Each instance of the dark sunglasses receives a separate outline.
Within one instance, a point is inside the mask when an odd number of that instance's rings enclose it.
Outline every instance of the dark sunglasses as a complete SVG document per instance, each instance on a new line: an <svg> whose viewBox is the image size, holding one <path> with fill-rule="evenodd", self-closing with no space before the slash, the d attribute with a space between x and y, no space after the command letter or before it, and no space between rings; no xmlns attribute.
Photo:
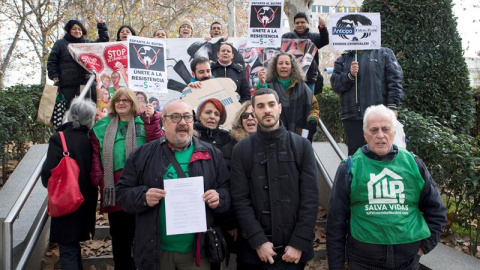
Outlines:
<svg viewBox="0 0 480 270"><path fill-rule="evenodd" d="M250 116L255 119L255 115L252 113L242 113L241 116L241 118L245 120L249 118Z"/></svg>

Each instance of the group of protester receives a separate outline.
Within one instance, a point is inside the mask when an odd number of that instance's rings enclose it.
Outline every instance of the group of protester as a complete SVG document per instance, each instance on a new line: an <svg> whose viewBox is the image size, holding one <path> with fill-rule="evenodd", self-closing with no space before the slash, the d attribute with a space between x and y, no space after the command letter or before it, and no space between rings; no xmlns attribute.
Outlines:
<svg viewBox="0 0 480 270"><path fill-rule="evenodd" d="M79 21L69 21L65 26L66 36L55 43L48 61L49 77L59 83L59 94L64 94L69 102L68 121L56 129L64 133L70 154L80 166L79 187L86 201L72 214L52 219L50 240L59 244L62 269L83 269L79 242L89 239L94 233L97 198L100 189L100 211L108 214L115 269L221 269L220 263L210 263L205 247L204 233L166 234L166 225L164 181L173 181L184 174L188 177L203 176L207 227L221 227L232 251L237 252L237 269L304 269L306 262L313 258L314 229L317 217L319 193L317 168L311 142L319 120L319 104L313 93L319 65L317 56L305 75L292 54L279 52L259 74L259 83L249 86L243 67L233 61L233 46L225 42L218 47L217 62L212 63L206 58L196 57L191 61L192 78L189 88L200 88L204 80L221 77L231 78L235 83L242 107L235 115L231 131L220 129L226 118L226 109L219 100L212 98L200 102L196 109L181 99L168 100L160 114L151 103L141 110L138 99L129 88L114 89L108 107L108 115L95 123L96 108L93 101L74 99L87 73L67 54L68 43L85 42L86 30ZM446 220L446 211L434 182L422 161L416 155L394 145L396 110L403 96L401 68L390 48L359 52L346 52L336 61L331 83L334 91L340 94L342 121L347 138L349 156L338 168L328 207L327 232L327 250L330 269L345 269L347 259L349 269L418 269L420 256L434 249ZM310 39L319 49L329 42L324 20L319 20L319 33L310 32L307 14L301 13L294 16L295 30L283 36L287 38ZM50 139L46 162L42 170L42 182L46 186L51 172L63 156L60 137L57 132ZM188 20L183 20L178 31L179 38L192 38L193 24ZM108 41L107 28L103 20L98 19L99 42ZM137 33L129 26L121 26L117 34L117 41ZM222 36L221 24L216 22L211 25L211 37ZM166 30L160 29L153 34L159 38L166 38ZM303 129L308 131L308 140L299 136ZM89 99L96 100L94 89Z"/></svg>

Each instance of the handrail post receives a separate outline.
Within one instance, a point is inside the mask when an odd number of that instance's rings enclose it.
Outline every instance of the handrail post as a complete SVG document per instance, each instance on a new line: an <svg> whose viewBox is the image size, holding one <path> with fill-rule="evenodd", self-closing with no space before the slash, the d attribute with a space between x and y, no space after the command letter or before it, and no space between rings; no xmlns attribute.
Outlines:
<svg viewBox="0 0 480 270"><path fill-rule="evenodd" d="M5 221L3 227L3 258L4 260L3 265L3 269L6 270L10 270L12 269L13 257L13 227L13 223L11 222Z"/></svg>
<svg viewBox="0 0 480 270"><path fill-rule="evenodd" d="M337 144L334 139L329 132L326 127L321 120L320 118L319 120L319 124L318 124L330 143L341 160L343 160L347 158L347 157Z"/></svg>

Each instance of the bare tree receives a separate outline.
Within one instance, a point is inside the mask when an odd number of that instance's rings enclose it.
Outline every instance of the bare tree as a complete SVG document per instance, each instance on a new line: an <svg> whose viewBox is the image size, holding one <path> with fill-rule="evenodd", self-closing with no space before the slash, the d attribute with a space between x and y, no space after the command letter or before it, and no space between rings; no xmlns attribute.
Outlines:
<svg viewBox="0 0 480 270"><path fill-rule="evenodd" d="M19 40L25 24L29 15L40 9L46 5L51 1L49 0L40 0L35 2L35 4L30 7L26 0L19 1L15 0L13 1L5 1L2 6L4 8L3 12L8 11L7 16L11 19L16 23L16 29L15 33L7 50L2 59L0 59L0 89L4 89L4 80L6 73L6 71L9 66L12 59L13 54Z"/></svg>
<svg viewBox="0 0 480 270"><path fill-rule="evenodd" d="M305 12L309 18L311 14L311 7L314 1L312 0L286 0L284 3L284 10L289 20L289 25L290 29L293 29L294 24L293 19L294 15L298 13L299 12Z"/></svg>

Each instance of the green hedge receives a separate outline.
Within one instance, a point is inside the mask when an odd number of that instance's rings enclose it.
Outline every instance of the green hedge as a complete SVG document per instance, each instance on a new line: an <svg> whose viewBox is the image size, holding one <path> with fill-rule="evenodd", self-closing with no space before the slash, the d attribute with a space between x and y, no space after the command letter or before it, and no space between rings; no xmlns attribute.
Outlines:
<svg viewBox="0 0 480 270"><path fill-rule="evenodd" d="M320 118L336 141L339 142L345 142L344 136L343 129L340 116L340 105L339 96L337 93L333 92L330 86L325 86L321 94L316 95L317 101L319 102L320 112ZM322 141L327 140L320 135Z"/></svg>
<svg viewBox="0 0 480 270"><path fill-rule="evenodd" d="M48 142L49 137L53 131L53 128L44 126L37 122L36 119L39 102L43 89L43 85L16 85L0 91L0 144L3 146L10 145L10 151L3 154L15 159L21 159L24 155L30 143L44 143Z"/></svg>

